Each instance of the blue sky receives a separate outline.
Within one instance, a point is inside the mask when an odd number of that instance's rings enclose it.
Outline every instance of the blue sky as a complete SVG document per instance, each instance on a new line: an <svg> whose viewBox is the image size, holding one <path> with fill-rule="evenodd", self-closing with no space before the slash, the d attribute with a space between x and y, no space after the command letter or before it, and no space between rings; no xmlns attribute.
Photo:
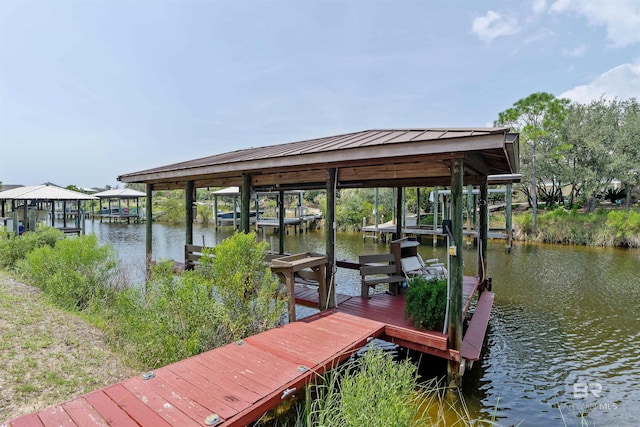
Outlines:
<svg viewBox="0 0 640 427"><path fill-rule="evenodd" d="M120 174L253 146L262 146L375 128L438 127L486 127L517 100L542 90L581 102L600 97L640 98L640 1L635 0L415 1L176 1L62 1L0 0L0 181L6 184L34 185L49 181L65 186L71 184L83 187L115 185Z"/></svg>

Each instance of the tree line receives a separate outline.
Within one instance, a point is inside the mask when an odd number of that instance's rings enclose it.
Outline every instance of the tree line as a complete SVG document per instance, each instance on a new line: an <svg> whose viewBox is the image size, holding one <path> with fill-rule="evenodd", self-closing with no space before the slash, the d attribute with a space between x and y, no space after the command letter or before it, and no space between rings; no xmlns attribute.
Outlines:
<svg viewBox="0 0 640 427"><path fill-rule="evenodd" d="M522 188L532 209L534 233L536 226L538 199L549 206L559 203L567 204L570 209L577 204L582 204L587 212L593 211L610 190L612 181L617 180L621 181L621 189L617 194L609 195L612 201L625 198L627 209L631 206L631 194L640 184L640 105L635 98L624 100L599 98L587 104L574 103L545 92L539 92L519 100L510 108L500 113L493 125L500 126L509 126L515 131L520 132L520 160L522 175ZM563 195L562 188L568 189L568 196Z"/></svg>

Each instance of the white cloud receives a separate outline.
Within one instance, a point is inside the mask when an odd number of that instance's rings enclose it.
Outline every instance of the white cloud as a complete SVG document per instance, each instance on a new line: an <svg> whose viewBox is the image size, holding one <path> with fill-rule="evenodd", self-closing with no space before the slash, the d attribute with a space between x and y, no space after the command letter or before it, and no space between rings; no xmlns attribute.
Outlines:
<svg viewBox="0 0 640 427"><path fill-rule="evenodd" d="M620 65L609 70L597 77L588 84L577 86L559 95L560 98L567 98L580 103L587 103L602 96L606 98L617 98L622 100L634 97L640 99L640 58L633 63L628 63Z"/></svg>
<svg viewBox="0 0 640 427"><path fill-rule="evenodd" d="M502 15L496 12L489 10L486 15L475 18L472 25L472 32L474 33L482 40L489 43L494 39L498 37L514 34L518 32L517 21L513 18L506 20L502 20Z"/></svg>
<svg viewBox="0 0 640 427"><path fill-rule="evenodd" d="M551 11L560 13L572 11L584 16L590 24L598 26L606 26L607 30L607 38L617 47L621 47L640 42L640 2L637 0L622 0L610 1L588 0L557 0L551 7Z"/></svg>
<svg viewBox="0 0 640 427"><path fill-rule="evenodd" d="M572 49L567 49L563 48L562 51L563 55L566 56L574 57L575 58L583 56L587 51L588 49L586 45L582 44Z"/></svg>
<svg viewBox="0 0 640 427"><path fill-rule="evenodd" d="M534 14L538 14L544 11L546 7L546 0L534 0L533 3L532 7Z"/></svg>

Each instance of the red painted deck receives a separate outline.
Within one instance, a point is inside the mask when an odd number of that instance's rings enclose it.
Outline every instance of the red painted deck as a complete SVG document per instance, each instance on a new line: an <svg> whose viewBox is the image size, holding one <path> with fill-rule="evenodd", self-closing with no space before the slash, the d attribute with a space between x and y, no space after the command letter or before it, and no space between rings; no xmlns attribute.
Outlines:
<svg viewBox="0 0 640 427"><path fill-rule="evenodd" d="M153 378L145 380L138 376L38 412L9 421L9 426L105 426L109 425L132 426L203 426L206 418L216 413L221 419L219 426L242 426L256 419L279 403L286 395L285 390L298 389L308 383L316 376L348 357L372 338L383 336L385 327L383 323L355 317L332 310L248 338L241 342L227 345L156 370Z"/></svg>
<svg viewBox="0 0 640 427"><path fill-rule="evenodd" d="M378 321L385 324L385 332L384 339L411 349L449 359L459 358L458 352L447 349L447 335L439 331L427 331L416 328L410 319L404 319L404 311L405 301L403 296L394 296L386 294L377 294L368 299L364 299L360 297L353 297L344 303L338 305L338 310L358 317ZM477 277L464 276L463 285L463 309L465 314L468 309L473 296L479 284Z"/></svg>
<svg viewBox="0 0 640 427"><path fill-rule="evenodd" d="M339 304L336 310L320 313L248 338L241 342L227 345L155 370L153 378L134 377L64 403L9 421L8 426L105 426L109 425L132 426L203 426L206 418L214 414L220 417L219 426L243 426L275 407L292 391L301 388L328 369L347 358L372 338L382 338L406 347L448 359L460 359L460 353L447 348L447 335L440 332L419 330L404 318L404 297L379 294L367 299L359 297L337 297ZM488 319L493 299L492 292L484 292L477 306L463 346L462 357L473 356L482 345L487 326L479 320ZM477 288L477 278L464 277L464 310L468 309L470 300ZM296 297L317 304L317 289L296 286Z"/></svg>
<svg viewBox="0 0 640 427"><path fill-rule="evenodd" d="M318 286L308 286L297 284L295 284L294 291L295 299L295 303L298 305L314 308L319 308L319 301ZM351 296L338 293L336 293L336 298L337 304L341 304L345 302L351 298Z"/></svg>

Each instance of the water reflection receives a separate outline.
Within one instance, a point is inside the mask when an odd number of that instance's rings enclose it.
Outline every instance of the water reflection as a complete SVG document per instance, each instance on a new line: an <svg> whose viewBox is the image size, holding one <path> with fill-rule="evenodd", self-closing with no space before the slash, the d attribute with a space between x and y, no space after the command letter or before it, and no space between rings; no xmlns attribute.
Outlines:
<svg viewBox="0 0 640 427"><path fill-rule="evenodd" d="M640 425L640 315L637 307L640 300L640 251L595 248L516 244L510 254L505 254L502 242L492 241L489 245L488 263L496 298L489 331L487 348L483 358L465 377L463 390L472 416L490 418L495 414L500 425L575 425L574 412L587 412L592 424ZM94 232L101 241L113 244L124 263L132 269L132 274L140 280L144 277L145 228L143 224L112 224L87 221L87 232ZM184 228L155 223L153 227L154 259L182 259L185 236ZM387 252L388 245L361 238L361 234L338 233L336 258L355 260L359 254ZM306 251L325 252L324 231L315 231L300 235L291 234L286 237L285 250L293 253ZM217 231L210 227L194 225L194 243L212 246L232 234L230 226ZM359 276L357 271L337 269L337 292L359 295ZM444 246L434 248L426 241L419 249L422 257L446 259ZM477 267L475 249L465 249L465 274L474 275ZM313 310L299 308L298 315L303 317ZM269 242L270 233L263 237Z"/></svg>

